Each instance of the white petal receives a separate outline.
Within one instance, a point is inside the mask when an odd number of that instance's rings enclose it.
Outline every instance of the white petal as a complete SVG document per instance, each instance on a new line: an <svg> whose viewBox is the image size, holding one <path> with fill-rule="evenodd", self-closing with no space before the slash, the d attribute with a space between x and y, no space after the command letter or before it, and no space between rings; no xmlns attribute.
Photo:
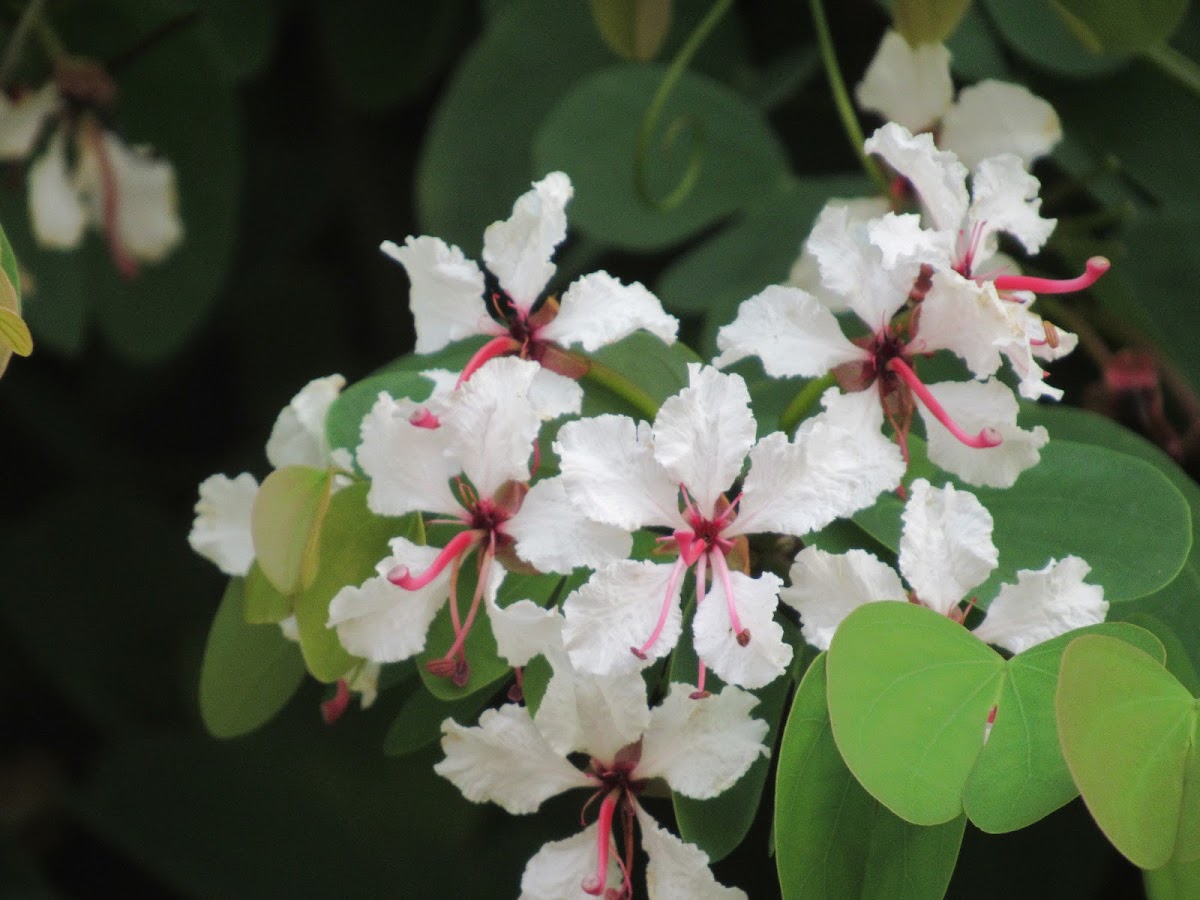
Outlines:
<svg viewBox="0 0 1200 900"><path fill-rule="evenodd" d="M754 695L733 686L726 686L720 694L697 699L690 696L694 689L688 685L674 682L666 699L651 711L651 722L643 737L642 752L634 773L639 778L663 777L675 791L696 799L709 799L722 793L740 779L759 756L769 756L769 750L762 742L768 731L766 722L751 717L750 712L759 702Z"/></svg>
<svg viewBox="0 0 1200 900"><path fill-rule="evenodd" d="M708 856L695 845L684 841L659 826L639 805L636 810L641 832L641 843L649 859L646 876L648 896L653 900L731 900L747 897L740 889L726 887L717 883L710 869Z"/></svg>
<svg viewBox="0 0 1200 900"><path fill-rule="evenodd" d="M153 156L143 148L129 148L113 132L104 131L102 139L104 152L111 167L115 193L117 242L134 258L141 261L154 262L163 259L183 239L183 226L179 215L175 172L170 162Z"/></svg>
<svg viewBox="0 0 1200 900"><path fill-rule="evenodd" d="M729 489L740 474L748 452L755 441L756 425L751 409L749 392L741 376L723 373L714 368L689 362L689 386L663 403L654 421L654 457L675 481L684 484L704 516L712 515L718 498Z"/></svg>
<svg viewBox="0 0 1200 900"><path fill-rule="evenodd" d="M87 212L68 174L65 140L63 130L58 130L51 138L45 152L31 166L28 173L29 209L32 229L39 245L55 249L70 249L78 246L82 239L87 217Z"/></svg>
<svg viewBox="0 0 1200 900"><path fill-rule="evenodd" d="M878 427L853 432L829 421L821 414L803 423L792 443L779 431L764 437L750 453L751 468L744 483L738 518L725 530L728 535L773 532L800 536L871 505L881 492L897 487L905 471L904 461L898 449L881 435Z"/></svg>
<svg viewBox="0 0 1200 900"><path fill-rule="evenodd" d="M1016 423L1018 404L1010 389L993 379L983 383L973 382L959 383L951 382L929 385L929 390L955 421L969 434L975 434L984 428L994 428L999 434L1003 442L995 447L976 449L963 445L918 402L918 409L922 416L927 434L929 459L941 468L974 485L1004 488L1012 486L1023 471L1037 464L1040 457L1039 450L1048 440L1048 432L1040 425L1029 431L1019 428Z"/></svg>
<svg viewBox="0 0 1200 900"><path fill-rule="evenodd" d="M865 143L865 152L881 156L890 167L911 182L936 229L957 232L969 207L966 185L968 170L953 153L937 149L930 134L912 135L900 125L888 123L875 132Z"/></svg>
<svg viewBox="0 0 1200 900"><path fill-rule="evenodd" d="M336 627L340 642L352 654L378 663L402 661L424 650L429 627L434 617L449 595L450 567L425 586L412 592L391 583L383 576L396 565L405 565L415 574L426 570L438 554L438 548L418 546L401 537L391 541L392 555L377 565L378 575L365 581L358 587L351 585L342 588L330 601L328 627Z"/></svg>
<svg viewBox="0 0 1200 900"><path fill-rule="evenodd" d="M414 318L417 353L428 354L441 349L451 342L482 333L497 333L500 329L487 314L483 298L485 287L484 276L475 262L468 260L458 246L448 246L439 238L427 236L408 236L403 247L386 240L380 250L404 266L410 281L410 305Z"/></svg>
<svg viewBox="0 0 1200 900"><path fill-rule="evenodd" d="M514 667L524 667L536 656L545 654L548 659L555 650L563 651L561 634L562 624L561 614L556 608L546 609L527 599L520 600L502 608L497 605L494 593L489 591L486 600L489 619L499 655ZM492 571L501 569L497 565Z"/></svg>
<svg viewBox="0 0 1200 900"><path fill-rule="evenodd" d="M561 753L582 752L599 759L611 760L621 748L636 742L648 726L650 719L645 682L640 672L603 676L580 673L567 663L565 654L556 666L534 720L549 744Z"/></svg>
<svg viewBox="0 0 1200 900"><path fill-rule="evenodd" d="M775 574L765 573L755 579L735 570L729 574L740 625L750 633L750 641L743 647L732 630L724 585L720 578L715 578L704 601L697 610L693 624L694 646L698 655L724 682L751 689L762 687L771 682L785 671L792 658L792 648L783 639L783 630L774 618L782 582Z"/></svg>
<svg viewBox="0 0 1200 900"><path fill-rule="evenodd" d="M537 482L526 496L518 513L504 525L504 530L516 540L516 551L521 558L542 572L569 574L577 567L584 566L597 569L609 563L628 557L633 544L628 530L594 521L584 516L568 497L563 479L559 477Z"/></svg>
<svg viewBox="0 0 1200 900"><path fill-rule="evenodd" d="M900 571L921 602L944 615L956 607L973 589L986 580L998 562L998 553L992 541L993 520L991 515L974 495L948 485L944 488L934 488L924 479L918 479L911 485L911 494L902 513L903 527L899 552Z"/></svg>
<svg viewBox="0 0 1200 900"><path fill-rule="evenodd" d="M804 291L787 286L771 286L740 304L735 321L719 329L716 343L721 352L713 364L724 367L748 356L759 356L767 374L775 379L797 375L812 377L823 375L839 364L862 360L865 351L848 341L829 308Z"/></svg>
<svg viewBox="0 0 1200 900"><path fill-rule="evenodd" d="M973 168L986 157L1000 153L1015 153L1026 165L1050 152L1062 137L1061 123L1052 106L1020 85L986 80L961 90L956 102L944 115L939 136L940 145L956 154L967 168Z"/></svg>
<svg viewBox="0 0 1200 900"><path fill-rule="evenodd" d="M370 509L380 515L400 516L415 511L457 514L462 508L449 488L449 479L458 473L458 464L445 454L451 435L443 428L419 428L409 421L411 402L393 400L386 392L382 392L362 423L362 441L357 451L357 462L371 480L367 501Z"/></svg>
<svg viewBox="0 0 1200 900"><path fill-rule="evenodd" d="M681 573L668 595L674 565L645 561L620 561L596 572L587 583L567 597L563 606L565 618L564 641L573 665L580 671L600 675L638 671L671 651L679 639L682 619L680 605ZM630 648L640 648L652 636L665 601L668 605L668 615L663 629L656 641L646 652L646 660L639 659Z"/></svg>
<svg viewBox="0 0 1200 900"><path fill-rule="evenodd" d="M879 249L884 267L893 268L909 262L927 263L935 268L949 267L953 259L954 241L951 232L922 228L919 216L911 214L898 215L890 212L867 223L867 232L871 243Z"/></svg>
<svg viewBox="0 0 1200 900"><path fill-rule="evenodd" d="M585 893L582 888L584 880L595 874L597 859L598 826L594 823L578 834L568 839L547 843L528 861L522 877L520 900L594 900L594 895ZM620 891L623 881L615 847L610 850L605 889Z"/></svg>
<svg viewBox="0 0 1200 900"><path fill-rule="evenodd" d="M1005 154L984 159L975 170L972 182L972 200L969 216L970 220L981 225L984 248L989 255L995 251L995 234L1002 232L1014 236L1031 256L1038 252L1055 228L1056 220L1043 218L1039 213L1041 201L1038 195L1040 185L1037 179L1026 171L1020 159L1012 154Z"/></svg>
<svg viewBox="0 0 1200 900"><path fill-rule="evenodd" d="M528 391L528 398L542 420L552 420L567 415L578 415L582 410L583 390L576 381L540 366L539 370L533 379Z"/></svg>
<svg viewBox="0 0 1200 900"><path fill-rule="evenodd" d="M0 161L22 161L31 153L47 118L55 112L60 100L60 95L54 82L50 81L35 91L28 91L16 101L11 101L5 93L0 92Z"/></svg>
<svg viewBox="0 0 1200 900"><path fill-rule="evenodd" d="M1008 308L1017 306L1001 299L991 282L976 283L947 268L934 273L929 290L922 304L917 342L922 351L949 350L961 358L977 378L987 378L997 371L1001 363L1001 351L1011 346L1027 345L1024 325L1012 316L1014 311Z"/></svg>
<svg viewBox="0 0 1200 900"><path fill-rule="evenodd" d="M500 486L511 480L526 482L530 477L529 461L541 426L541 416L528 396L533 380L541 370L540 364L513 357L490 360L454 393L442 418L442 426L450 437L449 451L459 459L463 470L482 497L491 497Z"/></svg>
<svg viewBox="0 0 1200 900"><path fill-rule="evenodd" d="M683 524L678 508L678 488L654 457L651 425L616 415L602 415L594 418L567 422L559 431L552 448L560 459L560 468L570 500L592 519L632 531L647 525L676 526Z"/></svg>
<svg viewBox="0 0 1200 900"><path fill-rule="evenodd" d="M988 609L986 618L973 632L987 643L1000 646L1015 654L1069 631L1104 621L1109 604L1104 600L1102 587L1085 583L1084 579L1091 567L1079 557L1069 556L1060 561L1052 560L1044 569L1036 571L1024 570L1017 572L1017 585L1004 584Z"/></svg>
<svg viewBox="0 0 1200 900"><path fill-rule="evenodd" d="M253 504L258 492L258 483L252 475L243 473L231 479L219 474L212 475L199 485L199 498L194 508L196 515L187 541L195 552L215 563L223 573L233 576L246 575L255 557L251 531L251 517Z"/></svg>
<svg viewBox="0 0 1200 900"><path fill-rule="evenodd" d="M951 105L953 90L950 72L950 53L942 44L923 44L913 49L899 32L888 30L855 93L857 103L862 109L879 113L884 119L901 124L914 133L933 128Z"/></svg>
<svg viewBox="0 0 1200 900"><path fill-rule="evenodd" d="M502 288L520 309L528 312L555 272L555 266L550 260L556 246L566 238L565 206L574 194L569 178L561 172L552 172L516 201L509 219L493 223L484 232L483 262L497 278Z"/></svg>
<svg viewBox="0 0 1200 900"><path fill-rule="evenodd" d="M570 285L562 297L559 311L554 319L540 330L539 337L564 346L577 344L590 353L622 339L639 330L649 331L667 344L675 343L679 321L666 313L657 297L640 283L625 285L605 272L600 271L582 277Z"/></svg>
<svg viewBox="0 0 1200 900"><path fill-rule="evenodd" d="M575 787L588 787L591 783L585 775L549 746L535 726L524 706L507 704L497 710L484 710L476 727L463 727L448 717L442 724L443 736L441 743L445 758L434 766L434 771L451 781L469 801L479 803L491 801L513 814L532 814L546 799Z"/></svg>
<svg viewBox="0 0 1200 900"><path fill-rule="evenodd" d="M802 620L802 633L807 642L819 650L827 650L839 624L859 606L876 601L903 601L907 599L902 583L894 570L866 551L853 549L843 554L834 554L809 546L799 552L790 571L791 585L780 590L780 598L798 611Z"/></svg>
<svg viewBox="0 0 1200 900"><path fill-rule="evenodd" d="M836 313L849 309L844 297L826 288L821 279L817 260L810 250L806 239L800 258L794 263L788 279L788 285L809 292L819 303ZM862 223L885 214L890 208L888 200L882 197L869 197L847 199L835 198L827 201L827 206L840 206L845 208L848 222Z"/></svg>
<svg viewBox="0 0 1200 900"><path fill-rule="evenodd" d="M330 451L326 434L325 421L329 409L345 385L345 378L336 374L309 382L280 413L276 420L266 446L266 455L272 466L278 468L288 465L300 465L325 469L330 463Z"/></svg>

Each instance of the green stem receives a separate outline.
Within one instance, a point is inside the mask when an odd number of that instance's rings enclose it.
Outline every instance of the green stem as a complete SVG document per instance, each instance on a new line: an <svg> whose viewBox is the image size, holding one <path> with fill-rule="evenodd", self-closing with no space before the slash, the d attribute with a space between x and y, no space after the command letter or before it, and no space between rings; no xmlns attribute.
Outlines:
<svg viewBox="0 0 1200 900"><path fill-rule="evenodd" d="M1200 64L1166 44L1162 44L1144 51L1143 57L1163 73L1177 82L1196 96L1200 98Z"/></svg>
<svg viewBox="0 0 1200 900"><path fill-rule="evenodd" d="M615 370L593 358L580 355L579 359L587 364L588 369L583 378L604 388L624 400L641 413L647 421L652 421L659 411L659 403L649 393Z"/></svg>
<svg viewBox="0 0 1200 900"><path fill-rule="evenodd" d="M696 146L688 162L688 166L678 185L664 198L659 200L654 197L648 184L646 167L649 156L650 141L664 110L666 102L692 59L716 24L732 5L733 0L717 0L689 37L669 67L650 104L639 131L634 159L635 181L639 194L645 203L660 212L668 212L677 207L690 194L698 180L703 159L703 129L694 117L678 118L668 129L664 139L669 144L687 124L697 126L698 137Z"/></svg>
<svg viewBox="0 0 1200 900"><path fill-rule="evenodd" d="M796 395L780 417L780 429L786 434L791 434L801 422L810 409L814 406L825 391L836 384L834 374L830 373L809 381Z"/></svg>
<svg viewBox="0 0 1200 900"><path fill-rule="evenodd" d="M41 12L47 0L31 0L22 13L5 50L3 58L0 62L0 86L6 85L9 78L19 62L26 43L36 23L40 21Z"/></svg>
<svg viewBox="0 0 1200 900"><path fill-rule="evenodd" d="M864 150L864 137L839 67L837 57L822 0L810 0L810 7L817 33L822 58L837 110L847 136L866 174L875 182L882 193L887 194L889 190L888 180L878 165Z"/></svg>

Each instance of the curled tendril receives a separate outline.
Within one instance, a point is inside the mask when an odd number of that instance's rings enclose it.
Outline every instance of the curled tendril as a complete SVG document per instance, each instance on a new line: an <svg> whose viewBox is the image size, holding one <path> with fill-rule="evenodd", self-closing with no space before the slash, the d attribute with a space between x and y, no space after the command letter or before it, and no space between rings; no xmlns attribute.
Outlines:
<svg viewBox="0 0 1200 900"><path fill-rule="evenodd" d="M699 179L705 155L706 131L700 119L694 115L683 115L673 120L667 128L660 143L667 149L686 131L693 137L693 146L686 169L678 184L663 198L657 198L648 183L647 165L650 153L651 140L662 116L667 100L693 57L717 23L732 5L733 0L717 0L701 22L696 27L670 65L663 80L653 98L640 127L634 160L635 183L639 196L645 204L659 212L668 212L678 207L694 189Z"/></svg>

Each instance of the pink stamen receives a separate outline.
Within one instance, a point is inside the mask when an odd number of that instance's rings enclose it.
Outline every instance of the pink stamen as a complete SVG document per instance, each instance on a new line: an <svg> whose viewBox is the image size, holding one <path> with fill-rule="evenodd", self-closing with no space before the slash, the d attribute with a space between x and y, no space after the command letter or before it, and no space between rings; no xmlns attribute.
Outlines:
<svg viewBox="0 0 1200 900"><path fill-rule="evenodd" d="M647 659L647 651L656 643L664 628L670 612L673 606L673 596L680 577L688 566L682 555L675 563L672 569L658 620L650 638L639 648L631 647L631 652L641 660Z"/></svg>
<svg viewBox="0 0 1200 900"><path fill-rule="evenodd" d="M695 576L696 580L697 612L706 597L707 565L707 555L702 555L698 560ZM703 660L698 659L697 690L690 695L690 699L701 699L711 695L705 689L706 666Z"/></svg>
<svg viewBox="0 0 1200 900"><path fill-rule="evenodd" d="M691 496L686 486L681 483L680 490L683 496L686 510L693 517L702 519L703 515L700 511L697 504Z"/></svg>
<svg viewBox="0 0 1200 900"><path fill-rule="evenodd" d="M410 591L418 590L426 586L436 578L451 562L467 552L470 547L481 538L480 532L471 530L458 533L441 551L427 570L419 575L413 576L407 566L401 564L396 566L388 573L387 578L391 583Z"/></svg>
<svg viewBox="0 0 1200 900"><path fill-rule="evenodd" d="M439 418L426 408L420 408L409 417L409 422L416 427L431 430L439 428L440 424Z"/></svg>
<svg viewBox="0 0 1200 900"><path fill-rule="evenodd" d="M713 554L713 567L720 579L724 588L731 626L739 646L745 646L750 642L750 631L742 627L737 612L729 570L723 554Z"/></svg>
<svg viewBox="0 0 1200 900"><path fill-rule="evenodd" d="M1020 275L1004 275L994 278L994 284L998 292L1024 290L1048 294L1058 294L1079 291L1088 288L1107 272L1111 264L1107 258L1096 256L1088 260L1083 274L1073 279L1049 279Z"/></svg>
<svg viewBox="0 0 1200 900"><path fill-rule="evenodd" d="M481 558L477 582L471 606L453 645L445 655L447 659L455 657L462 653L463 646L476 618L487 583L490 570L495 554L495 533L489 535L489 546Z"/></svg>
<svg viewBox="0 0 1200 900"><path fill-rule="evenodd" d="M1000 434L992 427L983 428L977 435L969 435L959 426L918 377L911 367L898 356L889 361L889 368L899 376L941 424L958 440L965 445L974 449L982 449L998 446L1002 441Z"/></svg>
<svg viewBox="0 0 1200 900"><path fill-rule="evenodd" d="M350 693L346 679L342 678L337 681L335 696L321 703L320 710L323 721L327 725L332 725L342 716L348 707L350 699Z"/></svg>
<svg viewBox="0 0 1200 900"><path fill-rule="evenodd" d="M456 384L456 389L461 386L480 368L492 359L519 351L521 346L514 338L506 334L492 338L486 343L473 355L464 368Z"/></svg>
<svg viewBox="0 0 1200 900"><path fill-rule="evenodd" d="M601 804L597 824L598 833L597 842L597 868L595 874L585 878L581 884L582 890L589 895L598 896L604 891L608 878L609 856L612 838L612 821L620 795L620 791L614 790L605 797Z"/></svg>

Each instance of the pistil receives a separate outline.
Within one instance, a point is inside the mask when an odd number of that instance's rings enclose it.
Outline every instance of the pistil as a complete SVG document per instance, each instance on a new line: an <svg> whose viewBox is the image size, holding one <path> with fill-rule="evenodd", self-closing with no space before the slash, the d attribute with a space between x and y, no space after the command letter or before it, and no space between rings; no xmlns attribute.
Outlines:
<svg viewBox="0 0 1200 900"><path fill-rule="evenodd" d="M1046 294L1058 294L1080 291L1089 287L1108 271L1111 265L1109 260L1103 257L1097 256L1089 259L1086 264L1084 273L1072 279L1050 279L1019 275L1002 275L995 278L993 283L998 291L1029 291Z"/></svg>
<svg viewBox="0 0 1200 900"><path fill-rule="evenodd" d="M585 878L581 884L582 890L589 895L598 896L605 890L608 875L609 857L612 840L612 822L616 808L622 793L620 789L614 789L607 794L601 804L597 824L597 868L594 874Z"/></svg>
<svg viewBox="0 0 1200 900"><path fill-rule="evenodd" d="M983 449L998 446L1002 441L1000 434L992 427L983 428L977 435L970 435L954 420L907 363L899 357L893 357L888 364L889 368L898 375L934 416L955 438L965 445L974 449Z"/></svg>

